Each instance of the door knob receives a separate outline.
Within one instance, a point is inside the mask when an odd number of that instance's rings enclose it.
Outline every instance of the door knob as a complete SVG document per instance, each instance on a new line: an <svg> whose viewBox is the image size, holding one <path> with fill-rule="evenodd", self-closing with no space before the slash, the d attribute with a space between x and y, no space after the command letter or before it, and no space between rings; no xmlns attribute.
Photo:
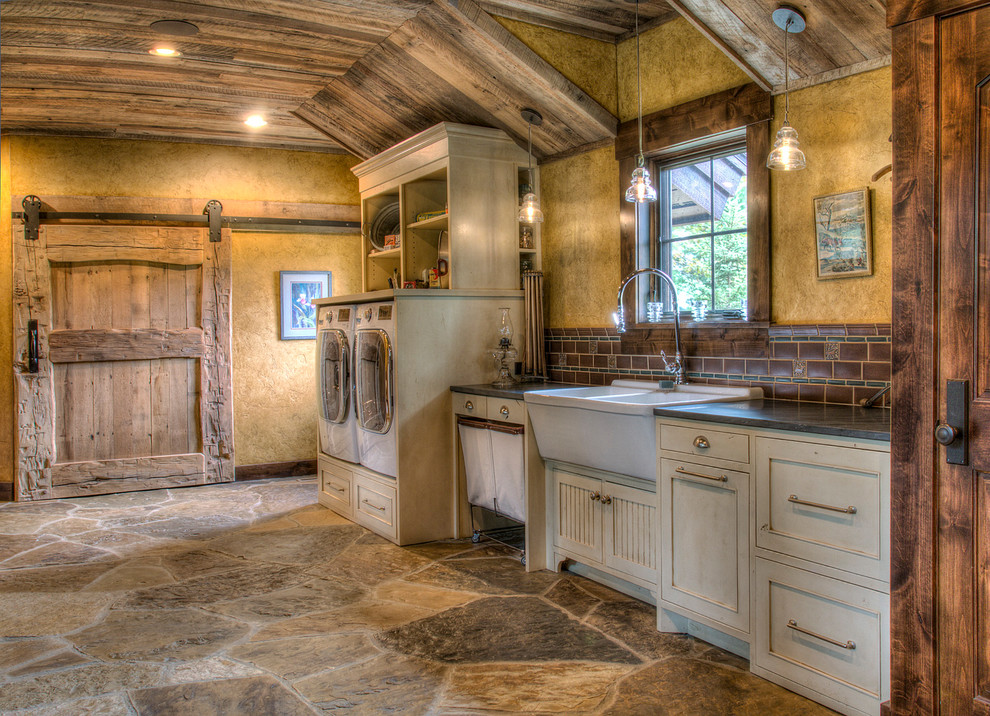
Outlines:
<svg viewBox="0 0 990 716"><path fill-rule="evenodd" d="M935 430L935 438L938 443L948 446L954 442L960 435L960 430L957 428L946 423L940 423Z"/></svg>

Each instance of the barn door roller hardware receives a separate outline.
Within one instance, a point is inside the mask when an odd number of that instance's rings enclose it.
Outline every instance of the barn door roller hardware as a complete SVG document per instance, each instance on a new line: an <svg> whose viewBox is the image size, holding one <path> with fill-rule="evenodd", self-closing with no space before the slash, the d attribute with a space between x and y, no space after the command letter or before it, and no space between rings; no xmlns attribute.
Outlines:
<svg viewBox="0 0 990 716"><path fill-rule="evenodd" d="M221 201L209 200L200 214L131 213L113 212L71 211L63 212L42 210L43 203L37 196L29 195L22 200L23 212L12 212L12 219L24 221L26 239L38 239L38 226L42 223L69 221L134 224L186 226L209 226L210 242L219 242L222 227L245 231L287 233L358 233L361 222L331 219L305 219L282 216L239 216L223 215Z"/></svg>
<svg viewBox="0 0 990 716"><path fill-rule="evenodd" d="M217 200L210 200L204 209L204 214L208 215L210 242L221 242L222 204Z"/></svg>
<svg viewBox="0 0 990 716"><path fill-rule="evenodd" d="M40 198L34 195L28 195L22 199L24 231L24 237L26 241L33 241L38 239L39 235L40 215L42 204Z"/></svg>

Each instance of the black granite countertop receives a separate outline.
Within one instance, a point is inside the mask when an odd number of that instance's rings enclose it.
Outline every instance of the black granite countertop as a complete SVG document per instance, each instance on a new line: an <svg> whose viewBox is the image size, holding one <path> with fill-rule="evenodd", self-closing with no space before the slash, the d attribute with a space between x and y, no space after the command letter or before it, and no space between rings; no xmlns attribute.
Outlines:
<svg viewBox="0 0 990 716"><path fill-rule="evenodd" d="M535 382L517 383L508 387L495 387L490 384L481 384L462 386L451 386L450 391L455 392L473 394L499 398L521 400L526 392L538 390L581 387L580 385L567 383L553 382Z"/></svg>
<svg viewBox="0 0 990 716"><path fill-rule="evenodd" d="M886 441L890 441L890 409L774 400L753 400L740 402L700 404L653 409L656 416L715 422L735 425Z"/></svg>
<svg viewBox="0 0 990 716"><path fill-rule="evenodd" d="M726 424L885 441L890 441L890 410L886 408L864 408L856 406L773 400L751 400L738 402L697 404L653 409L655 416L707 421ZM581 387L575 384L554 382L536 383L516 383L505 388L484 384L450 387L451 392L467 393L499 398L521 400L527 391Z"/></svg>

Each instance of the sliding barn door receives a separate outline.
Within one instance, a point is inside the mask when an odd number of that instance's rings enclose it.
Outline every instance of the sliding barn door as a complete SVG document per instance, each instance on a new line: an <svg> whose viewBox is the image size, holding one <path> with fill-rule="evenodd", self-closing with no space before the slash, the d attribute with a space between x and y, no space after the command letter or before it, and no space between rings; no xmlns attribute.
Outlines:
<svg viewBox="0 0 990 716"><path fill-rule="evenodd" d="M16 499L33 500L232 481L232 405L230 357L230 231L224 229L220 241L211 242L208 228L188 227L42 224L36 239L27 237L23 225L14 227L14 347L16 418Z"/></svg>

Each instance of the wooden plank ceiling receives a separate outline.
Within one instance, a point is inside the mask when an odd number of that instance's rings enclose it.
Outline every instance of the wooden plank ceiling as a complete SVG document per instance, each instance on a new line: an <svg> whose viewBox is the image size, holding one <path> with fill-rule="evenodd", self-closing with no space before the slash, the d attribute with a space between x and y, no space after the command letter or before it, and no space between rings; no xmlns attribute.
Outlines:
<svg viewBox="0 0 990 716"><path fill-rule="evenodd" d="M230 0L6 0L0 3L0 131L5 133L155 139L352 153L364 159L441 120L500 127L525 143L526 127L518 112L524 106L536 107L546 119L533 133L534 153L543 158L614 139L617 120L499 24L493 14L613 43L633 35L635 4L622 0L269 0L261 4ZM808 17L808 29L791 43L792 80L811 82L888 63L890 53L884 0L807 0L795 3ZM646 29L683 14L761 85L769 87L783 82L783 34L769 19L776 0L641 0L640 25ZM155 32L149 25L163 19L185 19L200 30L192 37L172 37ZM147 51L164 39L183 53L177 58L154 57ZM254 131L242 122L251 113L263 114L270 124Z"/></svg>

